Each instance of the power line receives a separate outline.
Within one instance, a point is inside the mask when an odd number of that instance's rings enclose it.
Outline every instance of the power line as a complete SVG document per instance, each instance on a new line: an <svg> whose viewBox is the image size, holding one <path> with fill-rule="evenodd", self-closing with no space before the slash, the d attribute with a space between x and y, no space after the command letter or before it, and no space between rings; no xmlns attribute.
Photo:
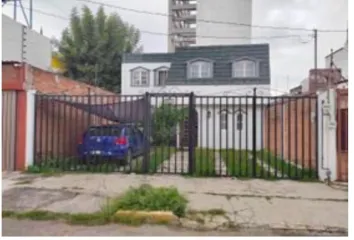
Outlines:
<svg viewBox="0 0 354 240"><path fill-rule="evenodd" d="M302 35L281 35L267 36L247 37L240 37L220 36L207 36L199 35L196 37L200 38L219 39L252 39L250 40L278 39L298 38L301 40ZM32 10L37 13L40 14L56 18L67 21L71 21L69 17L65 17L60 15L47 12L39 9L33 8ZM142 33L144 33L153 35L172 36L174 35L172 34L164 33L160 32L156 32L144 30L138 30ZM30 8L24 6L25 10ZM307 37L312 37L311 35L307 35Z"/></svg>
<svg viewBox="0 0 354 240"><path fill-rule="evenodd" d="M272 26L268 26L256 25L244 23L231 22L223 21L210 20L202 19L198 19L198 21L208 23L220 24L229 25L241 26L255 28L267 29L280 30L284 30L305 31L313 31L313 29L303 28L297 27L299 28L292 27ZM76 1L89 3L118 9L126 11L129 11L137 13L152 15L160 16L169 17L173 18L173 15L159 12L154 12L129 8L124 7L106 3L99 2L91 0L76 0ZM348 30L330 29L319 29L318 32L345 32Z"/></svg>

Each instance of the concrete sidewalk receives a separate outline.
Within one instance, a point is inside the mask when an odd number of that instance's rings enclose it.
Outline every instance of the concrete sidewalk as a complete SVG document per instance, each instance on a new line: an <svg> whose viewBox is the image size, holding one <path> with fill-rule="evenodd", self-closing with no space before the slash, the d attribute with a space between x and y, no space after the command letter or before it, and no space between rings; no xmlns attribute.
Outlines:
<svg viewBox="0 0 354 240"><path fill-rule="evenodd" d="M333 230L344 231L348 230L348 192L342 189L332 188L320 183L308 183L284 180L279 181L251 180L241 180L226 178L194 178L178 176L160 175L147 176L131 174L68 174L44 178L38 176L19 174L4 174L2 181L3 191L3 210L25 210L38 209L59 212L95 212L107 201L107 197L113 197L123 193L130 187L136 187L142 184L150 184L154 186L173 186L179 189L189 200L189 209L197 210L224 209L227 213L227 217L232 224L241 227L261 227L275 229L309 229L323 231L329 231Z"/></svg>

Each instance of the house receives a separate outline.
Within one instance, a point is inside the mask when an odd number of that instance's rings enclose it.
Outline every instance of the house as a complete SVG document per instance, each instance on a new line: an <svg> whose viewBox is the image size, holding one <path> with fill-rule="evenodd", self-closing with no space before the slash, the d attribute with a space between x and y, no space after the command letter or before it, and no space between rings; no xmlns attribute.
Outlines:
<svg viewBox="0 0 354 240"><path fill-rule="evenodd" d="M161 104L162 99L161 94L167 96L174 97L174 103L179 106L188 106L188 94L192 92L195 94L197 139L198 147L215 148L229 148L232 144L234 148L251 149L253 144L251 135L253 124L252 99L245 95L252 96L255 87L258 95L269 96L270 75L269 44L248 44L247 45L211 46L200 46L179 48L173 53L124 54L122 68L122 95L137 95L149 92L152 98L151 104L156 106ZM177 146L186 146L185 129L181 123L177 136ZM256 103L256 125L261 126L262 122L260 102ZM261 148L262 140L260 126L257 132L257 148ZM233 134L237 131L238 135Z"/></svg>
<svg viewBox="0 0 354 240"><path fill-rule="evenodd" d="M340 82L342 78L341 71L340 69L328 68L322 68L320 69L310 69L309 72L309 77L303 80L300 85L297 86L291 89L290 90L290 94L294 95L314 93L318 91L322 91L331 88L337 88L338 86L338 82Z"/></svg>
<svg viewBox="0 0 354 240"><path fill-rule="evenodd" d="M347 88L348 86L348 41L347 39L344 45L344 46L334 51L325 57L325 60L326 68L332 68L337 69L341 71L341 78L337 88Z"/></svg>

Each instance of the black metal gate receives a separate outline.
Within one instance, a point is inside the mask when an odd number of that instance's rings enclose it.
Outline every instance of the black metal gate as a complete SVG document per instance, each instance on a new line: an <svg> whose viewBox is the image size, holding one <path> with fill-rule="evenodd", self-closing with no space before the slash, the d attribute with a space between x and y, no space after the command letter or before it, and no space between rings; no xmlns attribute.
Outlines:
<svg viewBox="0 0 354 240"><path fill-rule="evenodd" d="M252 96L196 96L192 93L147 93L143 95L125 96L54 96L36 95L35 154L35 168L39 171L87 171L186 174L197 176L228 176L276 179L283 178L312 180L317 178L317 95L301 96L257 96L255 90ZM99 143L90 143L92 139L99 139Z"/></svg>

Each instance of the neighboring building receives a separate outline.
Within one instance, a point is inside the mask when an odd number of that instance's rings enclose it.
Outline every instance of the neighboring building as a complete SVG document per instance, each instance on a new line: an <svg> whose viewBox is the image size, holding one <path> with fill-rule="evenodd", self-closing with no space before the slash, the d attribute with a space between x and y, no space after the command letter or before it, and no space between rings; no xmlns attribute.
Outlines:
<svg viewBox="0 0 354 240"><path fill-rule="evenodd" d="M168 51L173 52L176 48L197 45L223 45L246 44L250 43L251 33L251 28L247 26L243 26L232 24L219 24L216 22L240 23L244 25L252 24L252 0L224 0L220 1L210 0L169 0L168 5L168 12L170 16L168 26Z"/></svg>
<svg viewBox="0 0 354 240"><path fill-rule="evenodd" d="M346 41L346 42L343 47L342 47L330 54L325 57L326 67L326 68L330 68L339 69L341 72L342 76L341 81L346 80L348 80L348 41ZM337 87L342 88L343 86L348 87L347 82L344 83ZM331 66L331 58L333 61L333 66Z"/></svg>
<svg viewBox="0 0 354 240"><path fill-rule="evenodd" d="M342 80L340 79L342 78L340 69L334 69L327 68L323 69L311 69L309 72L309 77L303 80L300 85L291 89L290 90L290 94L295 95L301 94L314 93L318 91L325 90L331 88L338 88L338 84L337 83Z"/></svg>
<svg viewBox="0 0 354 240"><path fill-rule="evenodd" d="M293 95L300 95L302 92L302 86L300 85L291 89L290 90L290 94Z"/></svg>
<svg viewBox="0 0 354 240"><path fill-rule="evenodd" d="M337 81L338 83L341 79L341 71L338 69L331 69L325 68L327 69L317 69L317 72L315 69L311 69L309 73L308 84L308 91L306 92L312 93L316 93L314 92L324 90L335 87L336 89L337 85Z"/></svg>
<svg viewBox="0 0 354 240"><path fill-rule="evenodd" d="M211 147L210 142L218 142L216 147L225 148L228 141L232 139L236 130L231 124L235 122L233 118L244 119L248 116L248 134L249 136L252 128L252 109L251 98L246 104L245 97L240 104L237 99L234 103L219 97L229 95L235 96L239 95L243 96L252 94L252 88L261 87L268 89L270 85L269 44L256 44L252 45L212 46L178 48L175 53L143 54L127 54L123 57L122 70L122 95L129 95L143 94L147 92L154 93L188 93L193 92L197 95L196 99L198 120L198 145L202 147ZM238 130L242 137L236 139L241 142L235 145L244 149L252 147L252 138L246 135L245 125ZM177 105L188 105L188 98L181 97L175 100ZM257 148L261 147L261 131L257 131ZM257 125L262 125L260 107L257 112ZM214 129L214 133L210 133L206 138L207 129ZM258 94L269 95L269 92L261 90ZM211 96L210 101L197 96ZM183 146L183 141L177 139L177 143ZM229 123L229 127L222 127L225 122ZM214 102L212 96L219 96ZM159 102L152 100L152 104L159 104Z"/></svg>
<svg viewBox="0 0 354 240"><path fill-rule="evenodd" d="M47 70L51 69L51 63L52 49L50 39L40 34L17 22L6 15L2 15L2 61L5 62L19 62L17 63L25 62L30 65L36 67Z"/></svg>

